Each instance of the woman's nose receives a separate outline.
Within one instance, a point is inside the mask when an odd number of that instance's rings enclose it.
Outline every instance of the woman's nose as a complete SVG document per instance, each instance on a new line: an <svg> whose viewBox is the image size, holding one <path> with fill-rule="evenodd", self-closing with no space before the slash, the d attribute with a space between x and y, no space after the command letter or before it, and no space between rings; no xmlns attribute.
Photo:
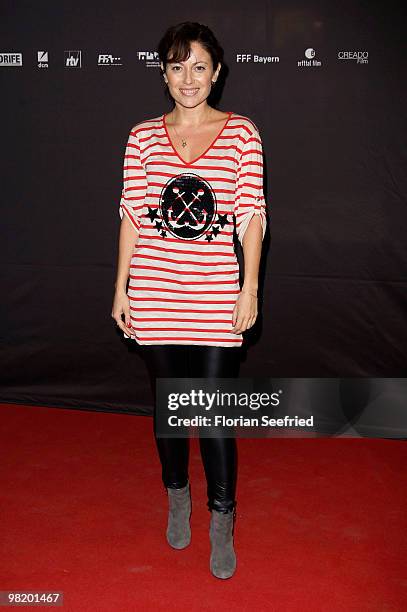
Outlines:
<svg viewBox="0 0 407 612"><path fill-rule="evenodd" d="M192 72L188 70L186 70L184 74L184 78L185 84L189 84L192 83L193 78L192 77Z"/></svg>

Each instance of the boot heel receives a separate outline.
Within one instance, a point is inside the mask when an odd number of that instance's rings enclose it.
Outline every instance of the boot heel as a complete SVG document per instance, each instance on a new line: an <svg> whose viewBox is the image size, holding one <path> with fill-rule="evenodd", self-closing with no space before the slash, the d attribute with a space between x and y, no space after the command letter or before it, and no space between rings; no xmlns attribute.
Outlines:
<svg viewBox="0 0 407 612"><path fill-rule="evenodd" d="M186 486L180 489L175 489L167 487L169 505L168 522L166 534L167 540L170 546L176 549L182 549L188 546L191 540L191 533L189 520L191 511L190 482Z"/></svg>
<svg viewBox="0 0 407 612"><path fill-rule="evenodd" d="M212 509L211 514L210 530L209 530L211 546L210 567L211 572L215 577L223 579L229 578L234 574L236 567L236 555L234 550L233 541L235 510L227 513L222 513Z"/></svg>

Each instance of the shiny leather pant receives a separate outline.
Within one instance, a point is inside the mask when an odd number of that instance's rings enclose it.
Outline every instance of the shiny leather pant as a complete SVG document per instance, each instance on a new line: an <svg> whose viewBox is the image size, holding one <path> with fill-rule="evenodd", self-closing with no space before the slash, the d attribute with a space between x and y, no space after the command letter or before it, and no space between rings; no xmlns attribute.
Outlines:
<svg viewBox="0 0 407 612"><path fill-rule="evenodd" d="M142 351L149 374L154 400L154 434L162 468L162 479L165 487L180 488L185 487L189 479L188 467L189 461L189 438L161 438L156 436L156 413L157 409L155 383L157 377L182 377L199 378L210 377L231 378L238 377L240 364L240 347L226 347L199 345L142 345ZM221 512L232 511L236 505L237 459L237 446L235 438L214 437L207 438L199 437L200 450L207 482L208 510L216 509Z"/></svg>

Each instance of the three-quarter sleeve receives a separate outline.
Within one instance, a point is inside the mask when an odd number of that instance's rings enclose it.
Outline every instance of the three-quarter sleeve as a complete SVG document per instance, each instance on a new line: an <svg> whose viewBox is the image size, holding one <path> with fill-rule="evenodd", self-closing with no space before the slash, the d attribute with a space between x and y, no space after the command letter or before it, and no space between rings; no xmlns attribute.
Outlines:
<svg viewBox="0 0 407 612"><path fill-rule="evenodd" d="M123 219L124 213L130 221L135 230L140 231L142 211L147 190L147 180L145 168L143 167L140 154L141 152L139 140L135 125L130 132L125 151L123 167L123 185L120 202L119 209L120 218Z"/></svg>
<svg viewBox="0 0 407 612"><path fill-rule="evenodd" d="M263 189L263 152L261 138L258 130L254 125L251 125L250 134L244 144L237 171L235 200L234 205L234 213L236 226L236 230L239 242L243 245L243 238L250 221L253 215L259 215L262 228L262 239L264 238L266 227L266 207Z"/></svg>

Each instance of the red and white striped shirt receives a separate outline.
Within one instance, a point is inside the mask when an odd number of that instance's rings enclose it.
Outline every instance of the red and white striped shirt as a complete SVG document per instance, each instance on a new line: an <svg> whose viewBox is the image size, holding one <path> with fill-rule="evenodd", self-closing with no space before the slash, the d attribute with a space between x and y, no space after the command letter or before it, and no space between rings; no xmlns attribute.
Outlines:
<svg viewBox="0 0 407 612"><path fill-rule="evenodd" d="M239 292L239 269L233 241L234 218L238 239L241 243L252 215L260 215L263 240L266 227L265 201L263 190L263 167L262 144L258 129L249 118L230 111L223 128L205 152L189 163L183 160L174 147L169 136L164 115L140 122L131 129L124 156L123 187L119 208L120 218L125 214L139 234L131 259L128 291L131 321L136 340L140 345L167 344L185 344L233 347L242 345L243 335L232 333L232 314Z"/></svg>

